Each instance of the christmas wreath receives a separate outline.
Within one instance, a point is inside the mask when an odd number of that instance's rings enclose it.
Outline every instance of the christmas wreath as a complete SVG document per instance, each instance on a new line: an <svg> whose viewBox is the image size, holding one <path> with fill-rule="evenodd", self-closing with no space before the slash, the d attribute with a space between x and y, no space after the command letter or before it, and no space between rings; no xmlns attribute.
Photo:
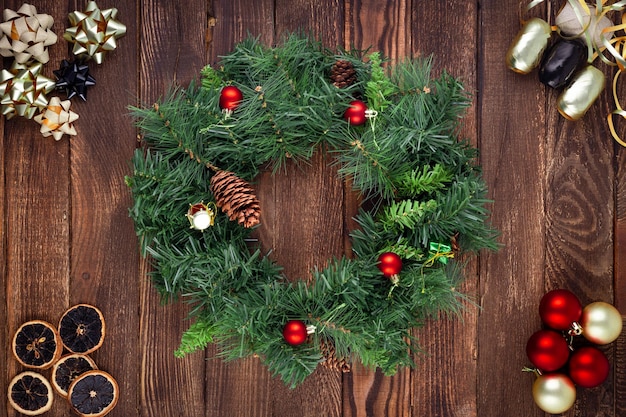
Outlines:
<svg viewBox="0 0 626 417"><path fill-rule="evenodd" d="M410 331L430 317L459 311L467 297L456 289L463 272L459 254L497 248L496 232L488 223L487 190L476 161L477 150L458 136L459 122L471 99L460 81L444 71L438 78L431 77L432 58L407 60L387 69L380 54L361 51L329 50L307 36L289 35L277 47L269 47L250 37L221 59L219 68L207 66L187 88L175 87L156 104L130 107L145 145L133 154L134 173L126 178L135 203L130 209L143 255L152 260L151 280L167 299L183 299L192 304L192 321L175 355L182 356L216 342L225 360L256 355L291 387L298 385L320 364L346 371L355 360L393 375L399 367L412 366L419 345ZM339 163L339 173L351 181L367 203L355 218L359 227L351 233L353 256L334 259L312 271L308 282L286 279L277 264L259 249L250 235L261 218L262 201L257 199L252 183L261 169L280 170L287 161L304 162L318 151L327 152Z"/></svg>

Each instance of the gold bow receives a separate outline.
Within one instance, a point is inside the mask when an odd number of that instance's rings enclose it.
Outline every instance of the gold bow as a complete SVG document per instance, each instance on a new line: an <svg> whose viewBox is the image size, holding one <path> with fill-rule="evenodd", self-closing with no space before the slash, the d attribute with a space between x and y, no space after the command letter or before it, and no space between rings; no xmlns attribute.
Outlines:
<svg viewBox="0 0 626 417"><path fill-rule="evenodd" d="M47 47L53 45L57 40L57 35L51 30L54 21L51 15L45 14L38 14L34 6L27 4L23 4L17 12L6 8L3 13L4 20L0 25L0 30L3 34L0 38L0 54L4 57L14 57L17 62L23 64L35 60L45 64L49 61L49 56Z"/></svg>
<svg viewBox="0 0 626 417"><path fill-rule="evenodd" d="M56 141L60 140L64 134L71 136L76 135L77 133L72 123L79 118L78 114L70 110L70 100L61 101L57 96L51 98L48 105L41 113L34 117L34 120L41 125L40 131L44 137L53 136Z"/></svg>
<svg viewBox="0 0 626 417"><path fill-rule="evenodd" d="M63 36L69 43L74 43L73 54L79 58L87 60L92 59L98 64L102 63L106 53L113 50L117 47L116 39L123 37L126 33L126 26L114 19L119 11L115 8L100 10L95 1L89 1L85 12L75 11L69 14L69 20L72 27L67 28Z"/></svg>
<svg viewBox="0 0 626 417"><path fill-rule="evenodd" d="M43 64L38 63L28 66L14 62L9 70L2 70L0 73L0 93L1 99L0 103L1 113L9 119L16 115L23 116L30 119L34 116L37 111L45 108L48 104L48 99L45 95L52 91L55 87L54 81L40 74L42 69Z"/></svg>

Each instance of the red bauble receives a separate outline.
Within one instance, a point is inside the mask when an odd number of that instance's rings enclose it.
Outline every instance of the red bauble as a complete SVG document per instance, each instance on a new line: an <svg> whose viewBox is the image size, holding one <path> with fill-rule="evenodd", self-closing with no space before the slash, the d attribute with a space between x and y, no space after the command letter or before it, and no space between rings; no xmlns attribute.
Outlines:
<svg viewBox="0 0 626 417"><path fill-rule="evenodd" d="M539 330L532 335L529 339L526 346L526 352L529 359L535 367L542 371L549 372L557 370L566 364L569 357L570 351L567 342L563 336L555 331L549 330Z"/></svg>
<svg viewBox="0 0 626 417"><path fill-rule="evenodd" d="M222 89L220 94L219 105L221 109L225 110L234 111L239 105L243 98L243 94L239 88L231 85L232 86L227 86Z"/></svg>
<svg viewBox="0 0 626 417"><path fill-rule="evenodd" d="M569 376L575 384L585 388L593 388L603 383L608 376L610 368L609 362L605 355L598 349L592 346L586 346L575 350L572 354L569 363Z"/></svg>
<svg viewBox="0 0 626 417"><path fill-rule="evenodd" d="M308 336L306 324L302 321L298 320L291 320L286 323L283 329L283 336L286 342L294 346L299 345L305 342Z"/></svg>
<svg viewBox="0 0 626 417"><path fill-rule="evenodd" d="M344 114L344 118L352 125L360 125L364 124L367 120L366 115L367 105L362 101L358 100L354 100L350 102L350 107L346 110Z"/></svg>
<svg viewBox="0 0 626 417"><path fill-rule="evenodd" d="M386 278L390 278L395 276L399 274L402 268L402 261L400 257L396 254L392 252L385 252L379 256L377 265L379 269Z"/></svg>
<svg viewBox="0 0 626 417"><path fill-rule="evenodd" d="M556 289L545 294L540 301L539 309L539 313L542 321L549 327L556 330L567 330L571 328L573 323L580 319L582 312L582 306L576 295L565 289Z"/></svg>

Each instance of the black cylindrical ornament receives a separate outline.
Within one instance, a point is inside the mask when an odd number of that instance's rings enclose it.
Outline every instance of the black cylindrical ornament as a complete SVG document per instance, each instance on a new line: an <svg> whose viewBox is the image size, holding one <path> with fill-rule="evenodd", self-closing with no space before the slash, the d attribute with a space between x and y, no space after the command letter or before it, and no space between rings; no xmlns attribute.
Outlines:
<svg viewBox="0 0 626 417"><path fill-rule="evenodd" d="M532 18L525 23L512 42L506 54L506 63L508 68L518 73L525 74L530 73L533 69L537 67L544 51L546 48L551 35L551 26L545 21L538 18Z"/></svg>
<svg viewBox="0 0 626 417"><path fill-rule="evenodd" d="M564 87L573 77L576 72L585 64L587 56L587 49L583 42L577 39L560 39L549 47L544 54L539 69L539 78L540 82L550 87L557 89Z"/></svg>
<svg viewBox="0 0 626 417"><path fill-rule="evenodd" d="M604 88L605 82L605 76L600 70L590 65L588 65L575 75L571 83L561 94L558 99L557 104L558 111L567 119L574 121L580 119L592 105Z"/></svg>

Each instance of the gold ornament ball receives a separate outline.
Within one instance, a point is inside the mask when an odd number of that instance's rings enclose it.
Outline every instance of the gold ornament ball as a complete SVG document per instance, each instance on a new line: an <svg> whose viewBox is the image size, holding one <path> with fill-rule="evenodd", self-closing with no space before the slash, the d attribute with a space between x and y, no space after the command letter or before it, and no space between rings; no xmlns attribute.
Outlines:
<svg viewBox="0 0 626 417"><path fill-rule="evenodd" d="M583 336L588 340L596 344L602 345L611 343L619 337L622 329L622 318L620 312L611 304L604 302L595 302L586 306L583 310L580 323L583 330Z"/></svg>
<svg viewBox="0 0 626 417"><path fill-rule="evenodd" d="M573 406L576 399L576 389L570 378L563 374L554 373L538 376L533 384L532 391L533 398L538 407L547 413L556 414L563 413Z"/></svg>

